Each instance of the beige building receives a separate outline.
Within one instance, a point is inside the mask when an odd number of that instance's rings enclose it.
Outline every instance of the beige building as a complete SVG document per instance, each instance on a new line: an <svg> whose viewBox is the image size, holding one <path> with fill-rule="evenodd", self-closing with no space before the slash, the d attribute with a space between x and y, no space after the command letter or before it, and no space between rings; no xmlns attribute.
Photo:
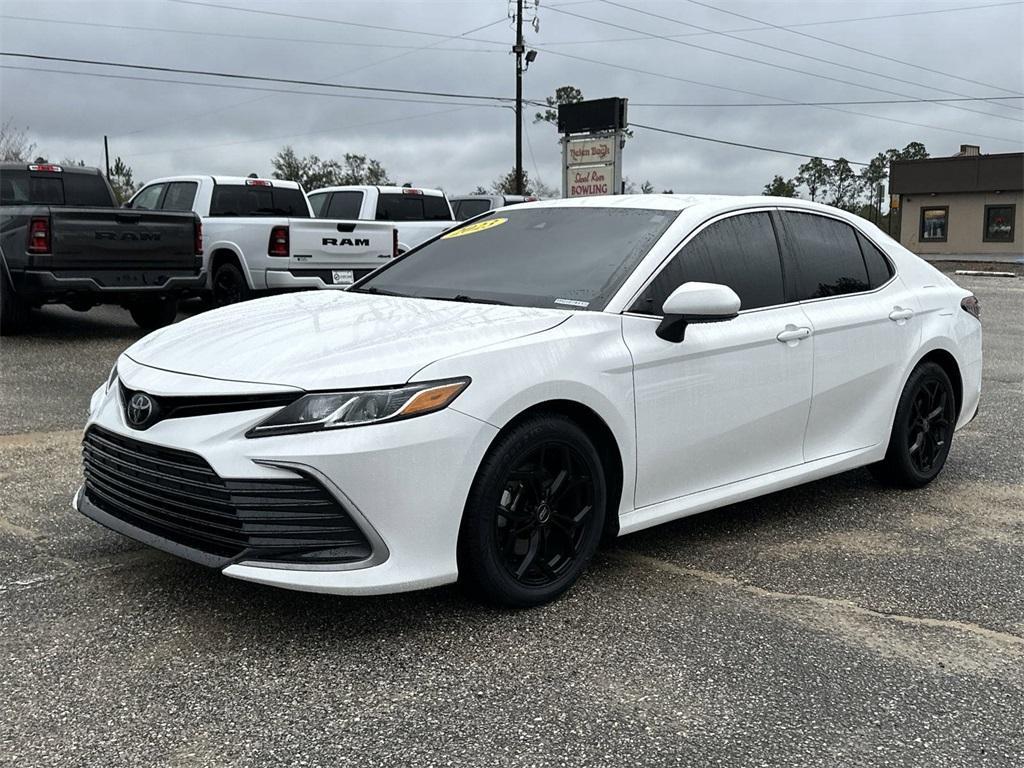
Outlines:
<svg viewBox="0 0 1024 768"><path fill-rule="evenodd" d="M917 254L983 255L1000 254L1024 256L1024 153L982 154L977 146L962 144L960 153L952 157L893 162L890 171L890 191L899 207L900 243Z"/></svg>

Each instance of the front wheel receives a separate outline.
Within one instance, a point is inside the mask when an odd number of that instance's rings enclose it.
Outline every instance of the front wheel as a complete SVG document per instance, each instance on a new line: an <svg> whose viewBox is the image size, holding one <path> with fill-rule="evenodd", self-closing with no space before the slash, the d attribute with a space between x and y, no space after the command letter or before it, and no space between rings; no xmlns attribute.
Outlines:
<svg viewBox="0 0 1024 768"><path fill-rule="evenodd" d="M164 327L174 322L178 313L178 300L170 298L157 298L140 301L128 307L132 318L141 329L149 331Z"/></svg>
<svg viewBox="0 0 1024 768"><path fill-rule="evenodd" d="M482 462L467 500L460 540L460 582L488 601L515 607L535 606L554 600L573 585L594 555L601 538L607 506L607 487L600 456L585 432L568 418L555 414L533 416L500 437Z"/></svg>
<svg viewBox="0 0 1024 768"><path fill-rule="evenodd" d="M876 478L886 483L909 488L921 487L932 481L942 470L950 449L956 422L955 394L949 377L941 366L929 362L918 366L911 374L899 401L886 455L882 461L869 467Z"/></svg>

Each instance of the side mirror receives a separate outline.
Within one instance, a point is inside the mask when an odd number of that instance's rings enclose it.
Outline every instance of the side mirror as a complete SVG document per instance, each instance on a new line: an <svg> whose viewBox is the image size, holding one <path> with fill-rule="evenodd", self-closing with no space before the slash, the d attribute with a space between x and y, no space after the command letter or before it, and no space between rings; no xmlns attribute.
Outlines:
<svg viewBox="0 0 1024 768"><path fill-rule="evenodd" d="M691 323L703 323L727 321L737 316L741 302L736 293L726 285L698 282L687 282L675 289L665 301L662 308L664 317L657 330L657 335L665 340L678 343L684 340L686 326Z"/></svg>
<svg viewBox="0 0 1024 768"><path fill-rule="evenodd" d="M126 209L130 209L134 206L132 206L132 202L129 200L121 204L121 208Z"/></svg>

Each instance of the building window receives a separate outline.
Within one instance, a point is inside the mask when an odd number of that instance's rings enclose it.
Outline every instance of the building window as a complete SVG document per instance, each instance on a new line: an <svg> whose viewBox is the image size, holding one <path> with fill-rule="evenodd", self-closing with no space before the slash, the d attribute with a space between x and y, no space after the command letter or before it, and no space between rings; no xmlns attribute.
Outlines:
<svg viewBox="0 0 1024 768"><path fill-rule="evenodd" d="M948 234L948 206L921 208L920 238L920 242L946 242Z"/></svg>
<svg viewBox="0 0 1024 768"><path fill-rule="evenodd" d="M1015 205L985 205L984 231L983 238L984 242L1014 242Z"/></svg>

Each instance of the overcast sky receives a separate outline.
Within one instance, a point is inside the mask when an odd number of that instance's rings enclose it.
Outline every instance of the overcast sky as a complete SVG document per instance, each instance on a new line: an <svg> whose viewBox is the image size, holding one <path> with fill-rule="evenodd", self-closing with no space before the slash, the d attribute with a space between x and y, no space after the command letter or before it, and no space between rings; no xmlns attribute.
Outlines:
<svg viewBox="0 0 1024 768"><path fill-rule="evenodd" d="M631 122L739 142L862 161L887 148L922 140L933 155L952 155L961 143L980 144L984 153L1024 149L1024 100L828 107L719 105L793 101L856 101L910 98L1003 97L1024 92L1024 3L989 0L857 0L701 0L541 0L538 31L529 28L526 42L540 51L525 77L525 95L538 100L566 83L580 87L587 98L627 96ZM394 180L461 193L491 182L514 162L514 115L509 109L456 98L457 105L353 98L352 91L235 81L218 78L141 72L0 57L0 113L28 132L47 158L77 157L101 166L103 134L110 135L111 156L120 155L134 168L137 181L178 173L270 174L270 158L286 143L302 154L338 157L349 151L380 159ZM512 97L514 93L513 31L506 0L215 0L197 4L171 0L0 0L0 46L5 51L403 89ZM775 173L792 176L801 159L637 130L624 151L625 176L686 192L757 193ZM559 150L554 126L534 123L529 108L523 162L530 176L559 185ZM115 74L183 82L148 82L77 75L68 72ZM445 101L423 96L365 94L399 99ZM643 106L669 103L719 106Z"/></svg>

